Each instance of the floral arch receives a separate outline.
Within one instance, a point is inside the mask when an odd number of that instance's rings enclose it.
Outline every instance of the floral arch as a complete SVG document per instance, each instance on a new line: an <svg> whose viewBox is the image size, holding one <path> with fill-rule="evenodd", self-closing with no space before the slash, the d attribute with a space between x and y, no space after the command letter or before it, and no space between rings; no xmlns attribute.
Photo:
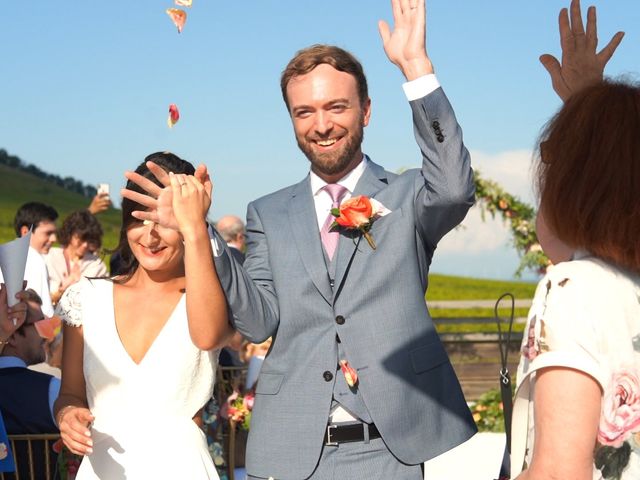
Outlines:
<svg viewBox="0 0 640 480"><path fill-rule="evenodd" d="M539 273L544 273L550 262L543 252L536 235L535 228L535 220L536 212L533 207L507 192L496 182L482 177L479 172L475 170L474 175L477 203L480 208L483 221L488 211L494 219L498 213L506 223L508 223L512 238L512 242L520 258L520 263L515 273L516 276L520 276L526 268Z"/></svg>

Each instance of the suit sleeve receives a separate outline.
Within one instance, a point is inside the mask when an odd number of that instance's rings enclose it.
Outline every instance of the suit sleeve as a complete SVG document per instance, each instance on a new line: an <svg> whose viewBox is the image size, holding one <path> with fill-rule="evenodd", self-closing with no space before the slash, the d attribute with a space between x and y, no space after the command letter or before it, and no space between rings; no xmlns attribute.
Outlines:
<svg viewBox="0 0 640 480"><path fill-rule="evenodd" d="M415 137L423 157L421 176L416 187L416 224L420 234L432 252L441 238L462 221L475 199L475 186L470 161L470 155L463 142L462 132L449 102L441 87L422 98L410 102L413 115Z"/></svg>
<svg viewBox="0 0 640 480"><path fill-rule="evenodd" d="M276 332L279 321L279 310L270 265L267 241L259 215L253 204L249 204L247 214L247 257L243 266L235 259L224 242L216 232L218 244L226 246L219 256L215 257L216 269L230 308L230 320L233 326L246 338L255 343L261 343L271 336Z"/></svg>

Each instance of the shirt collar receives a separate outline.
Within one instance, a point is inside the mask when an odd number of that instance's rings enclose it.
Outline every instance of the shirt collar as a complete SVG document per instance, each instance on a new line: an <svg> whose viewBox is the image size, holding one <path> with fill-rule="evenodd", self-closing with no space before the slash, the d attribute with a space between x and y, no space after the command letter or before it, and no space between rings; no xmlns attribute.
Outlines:
<svg viewBox="0 0 640 480"><path fill-rule="evenodd" d="M368 156L364 155L362 161L352 170L346 175L336 182L338 184L346 188L351 195L355 189L356 185L364 172L368 162ZM310 184L313 195L316 196L327 183L326 181L325 181L312 171L310 171Z"/></svg>
<svg viewBox="0 0 640 480"><path fill-rule="evenodd" d="M17 367L26 368L27 366L25 362L21 359L17 357L11 356L0 356L0 368L8 368Z"/></svg>

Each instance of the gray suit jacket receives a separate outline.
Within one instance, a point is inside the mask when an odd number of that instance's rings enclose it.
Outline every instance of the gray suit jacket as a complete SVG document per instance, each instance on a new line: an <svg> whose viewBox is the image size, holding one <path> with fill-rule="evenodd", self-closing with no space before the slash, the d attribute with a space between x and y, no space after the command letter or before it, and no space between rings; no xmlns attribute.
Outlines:
<svg viewBox="0 0 640 480"><path fill-rule="evenodd" d="M360 392L376 425L390 451L407 464L419 464L467 440L476 430L451 364L437 334L424 301L429 266L438 241L463 219L474 200L474 185L469 156L452 109L441 88L411 103L417 140L423 155L423 167L395 175L370 162L353 192L378 199L391 213L375 221L370 231L378 247L375 251L359 236L342 235L335 255L336 277L330 280L323 256L309 178L250 203L247 215L247 257L243 268L225 252L216 259L216 267L229 302L234 326L246 337L258 343L273 335L273 344L260 372L248 445L247 470L252 476L298 479L309 477L319 460L331 404L334 378L337 361L336 333L340 338L350 364L358 371Z"/></svg>

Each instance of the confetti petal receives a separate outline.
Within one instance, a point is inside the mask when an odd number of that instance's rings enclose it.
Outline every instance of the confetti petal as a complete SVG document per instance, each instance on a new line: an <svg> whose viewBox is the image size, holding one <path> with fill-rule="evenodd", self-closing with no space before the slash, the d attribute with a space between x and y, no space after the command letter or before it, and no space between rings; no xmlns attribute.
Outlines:
<svg viewBox="0 0 640 480"><path fill-rule="evenodd" d="M35 322L34 326L40 337L45 339L52 340L61 330L61 319L57 315L52 317L46 317L42 320Z"/></svg>
<svg viewBox="0 0 640 480"><path fill-rule="evenodd" d="M187 15L185 11L180 9L172 8L168 8L166 11L177 28L180 34L186 22Z"/></svg>
<svg viewBox="0 0 640 480"><path fill-rule="evenodd" d="M175 0L175 4L179 6L187 7L191 7L192 5L192 0Z"/></svg>
<svg viewBox="0 0 640 480"><path fill-rule="evenodd" d="M357 384L358 380L358 376L356 371L350 365L347 360L342 360L339 362L342 371L345 377L346 382L349 387L353 387Z"/></svg>
<svg viewBox="0 0 640 480"><path fill-rule="evenodd" d="M177 106L174 104L170 104L169 109L169 115L167 121L169 128L172 128L178 121L180 117L179 111Z"/></svg>

